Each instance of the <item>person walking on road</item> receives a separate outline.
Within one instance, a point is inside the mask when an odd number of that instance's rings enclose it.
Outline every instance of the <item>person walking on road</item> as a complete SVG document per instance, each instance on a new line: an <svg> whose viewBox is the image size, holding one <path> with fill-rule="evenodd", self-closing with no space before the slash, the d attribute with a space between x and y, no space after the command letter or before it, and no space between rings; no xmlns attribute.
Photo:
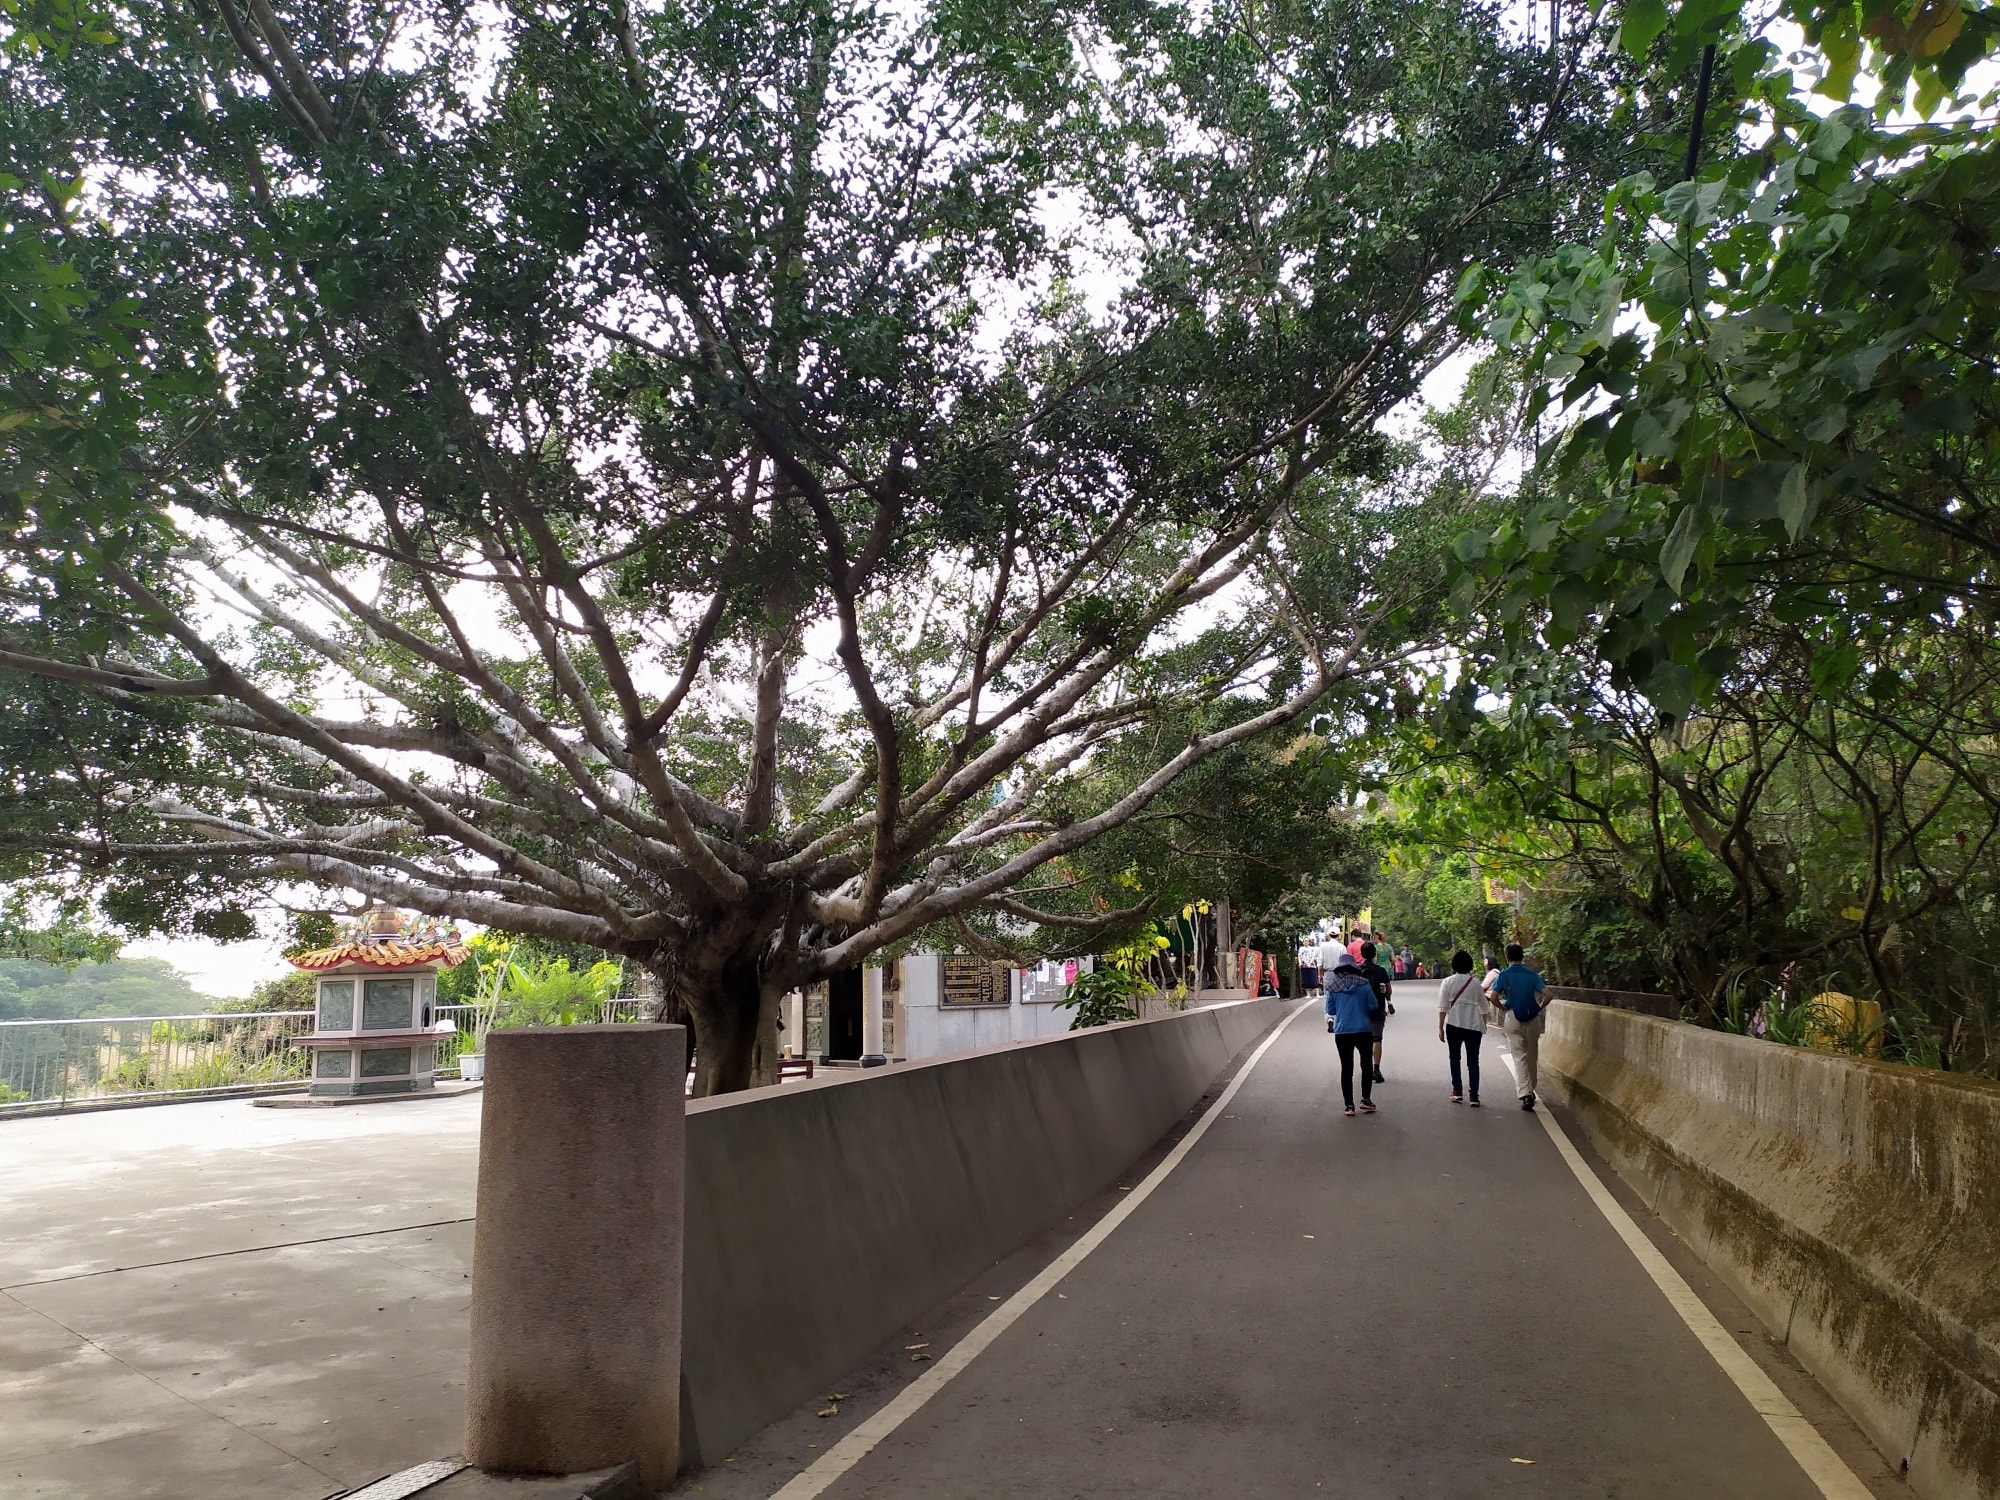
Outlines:
<svg viewBox="0 0 2000 1500"><path fill-rule="evenodd" d="M1541 997L1546 985L1541 975L1524 962L1524 951L1519 944L1509 944L1505 950L1508 963L1491 981L1487 993L1504 1009L1502 1028L1519 1069L1518 1093L1522 1110L1532 1111L1536 1103L1538 1048L1545 1012Z"/></svg>
<svg viewBox="0 0 2000 1500"><path fill-rule="evenodd" d="M1468 1083L1470 1107L1480 1108L1480 1049L1485 1030L1487 999L1473 972L1472 956L1462 949L1452 955L1452 973L1440 984L1438 1038L1448 1046L1452 1103L1460 1103L1465 1098L1461 1072L1461 1052L1464 1058L1463 1082Z"/></svg>
<svg viewBox="0 0 2000 1500"><path fill-rule="evenodd" d="M1343 956L1332 971L1326 985L1324 1005L1339 1053L1344 1113L1352 1117L1356 1112L1353 1075L1358 1058L1361 1075L1360 1112L1373 1114L1370 1050L1374 1040L1378 1002L1374 986L1351 957Z"/></svg>
<svg viewBox="0 0 2000 1500"><path fill-rule="evenodd" d="M1318 949L1318 986L1323 994L1331 988L1335 971L1341 964L1349 959L1346 947L1335 934L1329 934ZM1327 1031L1331 1034L1337 1029L1332 1011L1329 1007Z"/></svg>
<svg viewBox="0 0 2000 1500"><path fill-rule="evenodd" d="M1394 1013L1392 979L1390 973L1376 961L1377 947L1373 942L1363 942L1360 953L1360 970L1374 988L1378 1003L1373 1027L1370 1065L1373 1082L1386 1082L1381 1066L1386 1017Z"/></svg>

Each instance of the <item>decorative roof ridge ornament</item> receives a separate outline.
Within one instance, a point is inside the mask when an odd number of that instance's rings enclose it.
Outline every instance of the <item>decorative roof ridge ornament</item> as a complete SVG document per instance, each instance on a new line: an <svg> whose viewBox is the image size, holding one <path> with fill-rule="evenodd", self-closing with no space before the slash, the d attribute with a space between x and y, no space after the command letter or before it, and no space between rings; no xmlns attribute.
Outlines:
<svg viewBox="0 0 2000 1500"><path fill-rule="evenodd" d="M451 969L470 955L469 944L452 941L409 942L397 940L349 940L325 948L291 955L287 961L301 970L320 971L348 964L384 970L435 965Z"/></svg>
<svg viewBox="0 0 2000 1500"><path fill-rule="evenodd" d="M312 1054L308 1099L337 1103L434 1093L440 1039L436 975L468 958L470 950L457 931L430 918L408 919L389 906L374 904L329 947L288 956L294 967L316 974L314 1030L292 1041ZM456 1029L447 1021L444 1036Z"/></svg>
<svg viewBox="0 0 2000 1500"><path fill-rule="evenodd" d="M321 971L350 964L385 970L425 966L453 967L469 956L470 950L455 922L424 914L407 914L377 902L344 927L337 941L328 947L291 955L288 961L300 970Z"/></svg>

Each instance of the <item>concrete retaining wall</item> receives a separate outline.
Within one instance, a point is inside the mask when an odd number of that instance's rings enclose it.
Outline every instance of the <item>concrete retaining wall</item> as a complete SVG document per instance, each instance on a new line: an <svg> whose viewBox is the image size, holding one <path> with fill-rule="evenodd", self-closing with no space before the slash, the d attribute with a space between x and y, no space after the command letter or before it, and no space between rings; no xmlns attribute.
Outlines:
<svg viewBox="0 0 2000 1500"><path fill-rule="evenodd" d="M1893 1465L1907 1458L1911 1488L1932 1500L1993 1500L2000 1495L2000 1085L1736 1037L1614 1009L1568 1004L1553 1006L1540 1056L1601 1151L1850 1412Z"/></svg>
<svg viewBox="0 0 2000 1500"><path fill-rule="evenodd" d="M1652 992L1636 992L1579 987L1549 986L1546 993L1551 1001L1559 999L1653 1015L1672 1020L1679 1019L1682 1007L1679 1001L1671 995Z"/></svg>
<svg viewBox="0 0 2000 1500"><path fill-rule="evenodd" d="M715 1464L756 1431L824 1390L903 1325L1109 1185L1199 1099L1229 1060L1282 1014L1284 1002L1269 998L1026 1042L1016 1045L692 1103L688 1107L682 1421L683 1462Z"/></svg>

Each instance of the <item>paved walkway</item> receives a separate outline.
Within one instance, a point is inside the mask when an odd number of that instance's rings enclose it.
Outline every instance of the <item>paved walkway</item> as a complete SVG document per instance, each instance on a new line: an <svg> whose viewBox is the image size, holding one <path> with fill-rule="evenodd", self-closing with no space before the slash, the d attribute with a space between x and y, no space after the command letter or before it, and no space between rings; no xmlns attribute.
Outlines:
<svg viewBox="0 0 2000 1500"><path fill-rule="evenodd" d="M1286 1030L1182 1163L1107 1240L924 1407L824 1492L835 1500L863 1497L1342 1496L1349 1500L1447 1495L1812 1500L1819 1494L1691 1335L1592 1203L1536 1120L1516 1110L1490 1035L1486 1110L1450 1106L1429 1002L1412 988L1392 1024L1378 1116L1341 1117L1332 1040L1311 1014ZM314 1500L459 1446L478 1096L328 1112L260 1110L237 1100L0 1124L0 1499ZM812 1466L1122 1199L1115 1190L969 1286L835 1387L837 1416L815 1401L676 1493L765 1500ZM1817 1390L1654 1221L1650 1231L1751 1353L1882 1496L1897 1493L1875 1456Z"/></svg>
<svg viewBox="0 0 2000 1500"><path fill-rule="evenodd" d="M1489 1031L1483 1110L1450 1105L1430 989L1407 986L1391 1025L1378 1115L1342 1117L1333 1040L1310 1013L1288 1028L1181 1165L1107 1240L934 1397L822 1493L833 1500L880 1496L1415 1497L1503 1494L1636 1500L1819 1500L1820 1493L1666 1301L1579 1183L1536 1118L1523 1113ZM719 1496L770 1495L878 1409L914 1373L893 1352L848 1383L837 1419L804 1413L764 1433L739 1456L742 1476L712 1471L682 1488ZM1885 1494L1887 1470L1824 1397L1768 1344L1757 1353ZM938 1357L1012 1286L1003 1272L910 1334ZM1710 1283L1706 1291L1736 1332L1755 1328L1748 1314Z"/></svg>
<svg viewBox="0 0 2000 1500"><path fill-rule="evenodd" d="M232 1100L0 1121L0 1494L3 1500L314 1500L456 1449L462 1440L466 1315L479 1103L477 1094L334 1110L271 1110Z"/></svg>

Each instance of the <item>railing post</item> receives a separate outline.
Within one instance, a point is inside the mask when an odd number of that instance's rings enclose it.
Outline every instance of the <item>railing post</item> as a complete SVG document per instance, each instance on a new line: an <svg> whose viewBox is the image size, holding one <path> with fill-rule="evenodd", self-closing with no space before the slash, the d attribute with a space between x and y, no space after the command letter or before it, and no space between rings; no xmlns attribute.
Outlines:
<svg viewBox="0 0 2000 1500"><path fill-rule="evenodd" d="M663 1490L678 1469L685 1109L686 1033L678 1026L622 1024L497 1030L487 1036L471 1293L466 1458L483 1469L516 1473L575 1473L639 1460L641 1484Z"/></svg>
<svg viewBox="0 0 2000 1500"><path fill-rule="evenodd" d="M71 1039L75 1030L75 1022L65 1024L63 1031L63 1048L61 1068L61 1081L58 1105L60 1109L66 1107L70 1089L70 1065Z"/></svg>

